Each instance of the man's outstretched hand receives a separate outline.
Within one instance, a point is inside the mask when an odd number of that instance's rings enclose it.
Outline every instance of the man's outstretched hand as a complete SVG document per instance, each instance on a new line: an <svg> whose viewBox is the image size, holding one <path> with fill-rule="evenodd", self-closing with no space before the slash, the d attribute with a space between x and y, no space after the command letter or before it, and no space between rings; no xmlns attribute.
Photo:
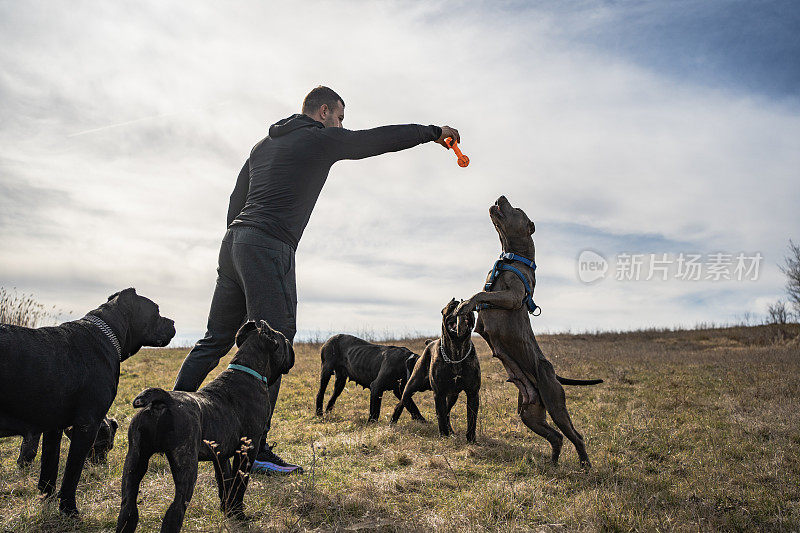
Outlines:
<svg viewBox="0 0 800 533"><path fill-rule="evenodd" d="M455 129L448 126L441 126L442 133L440 137L435 141L446 148L448 148L444 141L445 138L452 137L456 143L460 143L460 136L458 130Z"/></svg>

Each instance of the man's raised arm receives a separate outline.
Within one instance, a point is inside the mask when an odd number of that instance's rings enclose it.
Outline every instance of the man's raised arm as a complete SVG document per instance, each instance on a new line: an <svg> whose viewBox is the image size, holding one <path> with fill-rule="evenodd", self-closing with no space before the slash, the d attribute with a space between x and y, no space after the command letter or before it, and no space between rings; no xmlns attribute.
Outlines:
<svg viewBox="0 0 800 533"><path fill-rule="evenodd" d="M458 131L448 126L441 127L433 125L425 126L417 124L383 126L366 130L349 130L341 128L325 128L317 131L322 138L324 149L328 156L335 160L354 160L407 149L426 142L435 141L444 146L444 137L455 137L456 141L460 141Z"/></svg>

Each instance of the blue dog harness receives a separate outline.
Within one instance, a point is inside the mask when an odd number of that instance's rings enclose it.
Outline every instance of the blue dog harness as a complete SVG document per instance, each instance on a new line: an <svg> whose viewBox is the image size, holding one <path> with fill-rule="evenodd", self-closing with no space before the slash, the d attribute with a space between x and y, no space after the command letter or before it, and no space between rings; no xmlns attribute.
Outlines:
<svg viewBox="0 0 800 533"><path fill-rule="evenodd" d="M238 370L246 373L251 375L264 382L267 387L269 386L268 379L259 373L252 369L248 367L242 365L234 364L230 364L226 367L229 369Z"/></svg>
<svg viewBox="0 0 800 533"><path fill-rule="evenodd" d="M491 292L495 282L502 272L507 271L514 273L523 283L525 290L525 297L523 301L529 313L538 317L541 313L541 307L535 304L532 297L533 290L527 278L520 270L508 263L515 262L523 263L535 271L537 266L534 261L513 253L504 252L500 254L500 258L495 263L487 278L484 288L485 292ZM476 310L490 309L495 308L487 303L477 305ZM540 312L536 313L537 309Z"/></svg>

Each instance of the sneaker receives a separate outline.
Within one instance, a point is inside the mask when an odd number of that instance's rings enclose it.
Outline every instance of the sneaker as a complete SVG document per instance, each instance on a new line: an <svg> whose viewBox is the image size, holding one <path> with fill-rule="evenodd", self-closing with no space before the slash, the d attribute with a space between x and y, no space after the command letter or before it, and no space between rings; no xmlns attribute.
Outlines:
<svg viewBox="0 0 800 533"><path fill-rule="evenodd" d="M272 451L276 444L270 446L265 444L257 455L251 471L254 473L267 474L280 473L278 474L303 473L303 469L301 466L288 463L282 459Z"/></svg>

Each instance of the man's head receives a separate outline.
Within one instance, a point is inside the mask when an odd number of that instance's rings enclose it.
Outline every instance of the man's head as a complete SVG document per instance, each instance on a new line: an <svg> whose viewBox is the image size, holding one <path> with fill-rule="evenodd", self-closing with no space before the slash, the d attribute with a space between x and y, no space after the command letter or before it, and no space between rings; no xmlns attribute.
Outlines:
<svg viewBox="0 0 800 533"><path fill-rule="evenodd" d="M341 128L344 117L344 109L345 105L342 98L333 90L324 86L318 86L311 91L305 98L302 106L302 113L320 122L326 127L336 127Z"/></svg>

